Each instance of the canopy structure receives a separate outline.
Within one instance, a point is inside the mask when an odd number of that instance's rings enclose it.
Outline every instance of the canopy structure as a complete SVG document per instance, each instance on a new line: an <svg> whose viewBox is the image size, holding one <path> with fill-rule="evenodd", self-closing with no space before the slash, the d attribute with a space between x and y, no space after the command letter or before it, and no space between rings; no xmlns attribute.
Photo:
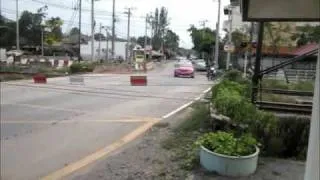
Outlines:
<svg viewBox="0 0 320 180"><path fill-rule="evenodd" d="M254 22L262 21L266 22L267 21L299 21L303 22L310 21L316 21L314 22L320 21L320 0L241 0L241 6L243 18L244 21L256 21Z"/></svg>

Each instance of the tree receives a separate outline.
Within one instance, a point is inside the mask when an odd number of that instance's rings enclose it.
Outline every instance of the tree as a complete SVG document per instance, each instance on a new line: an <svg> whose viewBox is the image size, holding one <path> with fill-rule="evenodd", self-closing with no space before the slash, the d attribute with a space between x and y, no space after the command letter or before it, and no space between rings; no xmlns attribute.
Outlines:
<svg viewBox="0 0 320 180"><path fill-rule="evenodd" d="M70 36L75 35L79 35L80 30L78 29L80 28L74 27L70 30L69 34Z"/></svg>
<svg viewBox="0 0 320 180"><path fill-rule="evenodd" d="M137 44L144 48L145 40L145 36L141 36L137 38ZM150 39L152 38L148 37L147 38L147 42L150 42Z"/></svg>
<svg viewBox="0 0 320 180"><path fill-rule="evenodd" d="M168 12L166 8L161 6L160 13L159 15L159 10L157 7L155 11L154 17L150 17L149 21L148 21L151 25L153 33L153 39L152 43L153 49L159 50L161 47L162 42L163 44L163 39L165 35L165 33L169 24L168 16Z"/></svg>
<svg viewBox="0 0 320 180"><path fill-rule="evenodd" d="M213 48L215 44L215 31L211 30L210 28L206 28L198 29L193 25L191 25L191 26L188 30L192 39L192 41L194 45L193 50L194 50L198 53L200 53L204 52L208 54L212 54L213 52Z"/></svg>
<svg viewBox="0 0 320 180"><path fill-rule="evenodd" d="M173 51L177 51L179 47L179 37L176 33L171 30L168 30L165 35L164 38L164 45L165 49L169 49Z"/></svg>
<svg viewBox="0 0 320 180"><path fill-rule="evenodd" d="M293 34L291 37L292 40L296 40L297 41L296 45L299 47L308 43L316 43L320 41L320 26L311 26L308 24L304 26L300 26L296 27L297 33Z"/></svg>
<svg viewBox="0 0 320 180"><path fill-rule="evenodd" d="M52 17L45 22L45 26L49 29L49 33L48 31L45 40L48 45L51 45L56 42L60 42L62 40L63 34L61 28L63 21L59 18L61 17Z"/></svg>
<svg viewBox="0 0 320 180"><path fill-rule="evenodd" d="M103 41L107 40L106 39L105 35L101 33L96 33L94 34L94 38L97 42L98 41L101 39Z"/></svg>

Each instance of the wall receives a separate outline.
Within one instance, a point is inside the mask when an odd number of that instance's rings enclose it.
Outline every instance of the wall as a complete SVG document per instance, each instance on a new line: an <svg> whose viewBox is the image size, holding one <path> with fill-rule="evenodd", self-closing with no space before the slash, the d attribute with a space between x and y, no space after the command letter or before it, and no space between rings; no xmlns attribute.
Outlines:
<svg viewBox="0 0 320 180"><path fill-rule="evenodd" d="M101 59L105 59L106 55L105 51L106 47L106 41L101 41L101 46L100 44L101 49L100 54L100 58L98 57L99 41L94 41L94 45L95 53L94 51L95 56L95 60ZM81 55L84 60L90 60L91 58L91 41L89 41L88 44L81 44ZM121 56L121 57L125 58L126 44L126 42L115 42L115 57ZM111 58L111 41L108 41L109 57L110 60Z"/></svg>

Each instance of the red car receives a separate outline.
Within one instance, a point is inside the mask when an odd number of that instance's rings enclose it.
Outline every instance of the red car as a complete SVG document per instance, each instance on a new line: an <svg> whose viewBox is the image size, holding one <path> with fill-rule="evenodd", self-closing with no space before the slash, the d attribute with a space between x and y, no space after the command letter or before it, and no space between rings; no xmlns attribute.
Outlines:
<svg viewBox="0 0 320 180"><path fill-rule="evenodd" d="M191 62L181 62L175 65L174 73L174 77L187 77L194 78L194 68Z"/></svg>

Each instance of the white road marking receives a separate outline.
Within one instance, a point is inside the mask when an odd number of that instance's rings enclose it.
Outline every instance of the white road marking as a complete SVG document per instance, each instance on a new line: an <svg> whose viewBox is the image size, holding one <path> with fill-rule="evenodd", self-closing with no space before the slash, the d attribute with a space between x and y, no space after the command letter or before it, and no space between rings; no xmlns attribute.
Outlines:
<svg viewBox="0 0 320 180"><path fill-rule="evenodd" d="M162 115L162 119L165 119L177 113L186 108L196 101L200 100L203 95L211 90L211 87L209 87L209 88L203 91L201 95L195 98L193 99L195 100L190 101L187 103L181 106L174 110L163 116Z"/></svg>

